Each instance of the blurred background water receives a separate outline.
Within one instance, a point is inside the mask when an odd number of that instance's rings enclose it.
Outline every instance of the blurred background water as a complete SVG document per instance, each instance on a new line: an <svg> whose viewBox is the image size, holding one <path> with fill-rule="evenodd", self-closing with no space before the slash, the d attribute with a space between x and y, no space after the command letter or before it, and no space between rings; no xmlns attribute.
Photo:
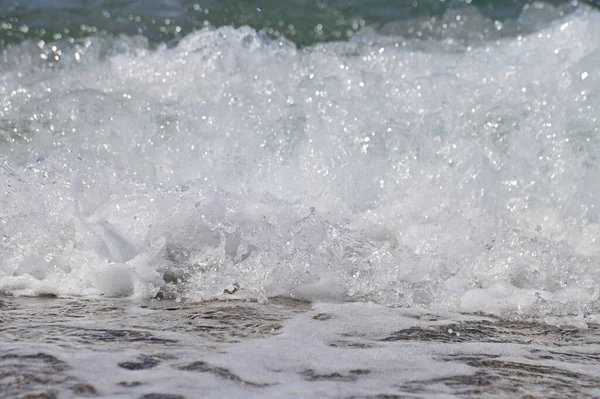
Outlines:
<svg viewBox="0 0 600 399"><path fill-rule="evenodd" d="M365 25L378 29L391 22L419 20L425 18L440 18L450 9L459 9L469 6L476 7L483 15L500 22L518 18L533 2L529 0L311 0L266 1L256 0L99 0L0 0L0 47L19 42L25 39L41 39L45 41L70 40L92 35L96 36L109 34L144 35L154 43L165 42L173 44L182 37L193 31L208 25L216 27L230 25L236 27L247 25L257 30L262 30L274 37L282 35L299 45L308 45L316 42L348 39ZM559 0L545 0L537 3L563 7L565 13L572 12L581 2L600 7L600 0L575 1Z"/></svg>

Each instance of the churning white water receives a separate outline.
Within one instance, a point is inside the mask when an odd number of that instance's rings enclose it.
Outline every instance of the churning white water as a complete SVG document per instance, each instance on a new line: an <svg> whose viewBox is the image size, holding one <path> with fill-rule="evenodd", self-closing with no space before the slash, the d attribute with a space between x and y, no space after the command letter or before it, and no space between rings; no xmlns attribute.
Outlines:
<svg viewBox="0 0 600 399"><path fill-rule="evenodd" d="M94 295L150 297L158 294L198 300L230 295L263 299L276 295L378 302L384 304L541 317L567 315L592 318L600 312L600 131L600 13L583 8L528 34L507 33L488 40L474 38L456 17L456 35L414 39L396 34L397 26L378 32L365 29L349 42L326 43L300 49L284 39L273 40L248 28L203 29L186 37L174 47L150 48L143 38L84 39L71 43L25 42L2 51L0 68L0 290L18 295ZM510 28L471 14L473 26L506 31Z"/></svg>

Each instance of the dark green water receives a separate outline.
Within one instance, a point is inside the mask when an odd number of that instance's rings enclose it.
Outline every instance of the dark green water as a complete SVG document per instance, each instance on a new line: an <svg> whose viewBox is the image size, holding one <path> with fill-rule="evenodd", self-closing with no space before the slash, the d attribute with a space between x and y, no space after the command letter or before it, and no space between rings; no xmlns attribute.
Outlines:
<svg viewBox="0 0 600 399"><path fill-rule="evenodd" d="M166 42L172 44L190 32L208 25L216 26L231 25L235 26L248 25L258 30L263 30L272 36L284 36L301 46L321 41L344 40L352 36L364 25L377 29L392 21L407 21L443 15L448 9L474 6L483 14L495 20L502 21L518 18L524 8L533 2L524 0L493 1L489 0L464 0L460 1L426 0L292 0L285 1L269 0L50 0L0 0L0 48L27 39L50 41L75 39L91 35L98 36L109 34L144 35L153 43ZM578 7L578 2L561 0L548 0L542 3L560 7L570 13ZM588 0L587 4L600 5L600 0Z"/></svg>

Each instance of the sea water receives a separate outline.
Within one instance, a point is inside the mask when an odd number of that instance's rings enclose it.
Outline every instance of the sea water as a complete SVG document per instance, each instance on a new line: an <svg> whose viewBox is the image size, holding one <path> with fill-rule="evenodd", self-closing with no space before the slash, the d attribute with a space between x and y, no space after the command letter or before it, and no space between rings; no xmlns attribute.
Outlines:
<svg viewBox="0 0 600 399"><path fill-rule="evenodd" d="M330 18L295 36L291 24L245 27L243 17L230 24L189 20L183 28L160 13L160 28L134 31L78 28L88 34L52 33L14 17L5 17L0 67L0 291L9 296L53 296L119 303L125 313L145 310L107 297L129 298L131 304L174 300L179 304L215 300L246 300L266 308L275 300L312 301L312 310L291 320L274 339L245 341L226 355L213 347L206 356L192 336L171 338L205 363L178 364L159 375L169 393L189 377L169 377L173 370L198 369L206 379L207 396L216 396L229 369L241 370L252 384L233 373L233 397L250 388L259 396L342 396L420 392L409 381L436 380L440 388L433 393L453 395L447 369L432 359L451 356L444 342L426 350L421 342L391 347L360 340L381 342L420 323L482 321L482 315L594 329L600 318L600 228L599 199L600 13L590 6L567 3L525 3L512 15L499 17L485 7L459 3L430 8L430 14L389 10L377 23L318 4L305 6ZM72 367L99 369L85 347L76 349ZM489 356L527 357L519 345L486 350ZM94 385L104 395L120 395L110 381ZM597 367L571 366L571 371L598 377ZM359 337L361 353L347 347L347 337ZM189 3L189 10L210 15L210 7ZM166 325L164 334L180 334L179 327ZM28 303L9 298L15 304L21 313ZM115 10L97 10L108 21ZM480 347L460 346L464 356ZM256 370L247 360L263 356ZM130 22L143 24L132 10ZM195 398L193 388L179 393ZM429 313L434 319L415 323ZM113 362L108 353L100 362ZM443 327L453 338L457 331Z"/></svg>

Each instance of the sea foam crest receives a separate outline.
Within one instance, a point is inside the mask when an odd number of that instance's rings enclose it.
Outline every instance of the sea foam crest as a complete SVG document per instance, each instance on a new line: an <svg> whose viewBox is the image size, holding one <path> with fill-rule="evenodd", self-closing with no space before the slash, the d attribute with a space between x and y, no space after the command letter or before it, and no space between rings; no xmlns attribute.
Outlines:
<svg viewBox="0 0 600 399"><path fill-rule="evenodd" d="M350 42L328 43L300 49L283 39L272 40L248 28L205 29L187 36L176 47L151 49L142 38L86 39L72 45L53 61L35 58L45 50L28 43L5 50L0 70L0 143L2 190L0 221L0 289L16 294L175 296L204 300L231 294L263 299L278 294L325 298L371 300L393 305L437 307L463 311L521 312L531 316L598 313L600 224L598 215L599 139L597 123L600 85L599 15L583 8L528 35L510 35L459 48L449 41L423 40L365 30Z"/></svg>

